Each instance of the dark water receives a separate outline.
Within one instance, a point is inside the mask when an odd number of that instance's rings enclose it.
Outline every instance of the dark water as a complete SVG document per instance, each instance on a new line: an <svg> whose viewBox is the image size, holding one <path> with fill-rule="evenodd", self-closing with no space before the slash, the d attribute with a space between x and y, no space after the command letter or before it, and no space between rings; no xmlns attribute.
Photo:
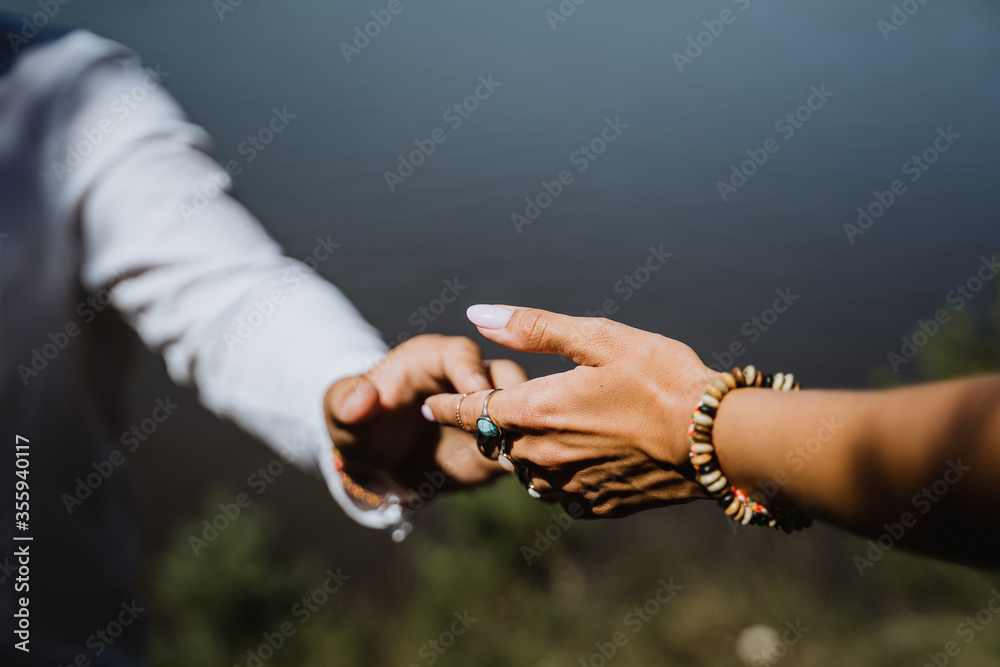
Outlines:
<svg viewBox="0 0 1000 667"><path fill-rule="evenodd" d="M476 301L531 305L582 315L613 299L616 319L687 341L707 360L738 342L746 349L739 361L793 371L808 385L859 386L913 328L945 303L951 289L975 275L983 255L1000 251L1000 122L1000 8L986 0L928 1L886 40L876 23L894 12L889 0L825 2L585 2L553 31L544 11L558 9L557 1L402 0L402 11L348 64L340 46L389 2L244 1L220 20L210 0L123 2L74 0L57 17L121 41L170 74L164 84L214 137L224 158L240 161L239 195L294 256L305 257L327 235L342 245L320 271L343 289L390 340L425 330L475 335L463 312ZM185 416L166 425L136 460L143 474L152 544L162 543L177 516L199 516L201 492L220 477L240 491L247 476L272 456L196 409L193 396L184 395ZM309 545L320 542L347 566L386 544L385 536L346 527L321 486L288 482L269 490L268 501L285 506L286 530ZM771 137L780 148L724 203L715 184ZM448 139L391 193L384 175L439 127ZM852 245L843 228L898 178L907 189ZM520 234L510 219L566 169L574 181ZM734 20L680 73L673 56L727 8ZM251 163L239 145L266 125L275 106L296 116ZM961 136L913 183L903 164L932 145L940 127ZM578 149L599 136L609 118L628 126L581 174ZM490 77L501 84L457 127L443 115ZM775 123L808 102L813 86L833 93L791 136ZM671 257L631 294L623 283L660 245ZM780 288L799 298L763 332L750 318L765 317ZM429 321L419 308L435 309L446 279L466 286L457 302ZM146 388L131 408L140 419L152 398L176 390L161 385ZM559 360L518 357L535 373L564 370ZM28 1L1 3L13 11L36 11Z"/></svg>
<svg viewBox="0 0 1000 667"><path fill-rule="evenodd" d="M892 15L892 2L585 2L553 30L545 12L559 3L402 0L402 9L348 64L340 46L388 2L244 2L222 16L206 1L72 3L58 17L120 40L169 73L165 85L217 139L221 154L246 166L238 181L241 196L293 256L309 254L320 234L343 244L321 271L345 290L390 340L419 330L474 333L464 320L464 306L479 301L533 305L581 315L615 299L615 319L682 339L707 358L738 341L747 349L740 361L796 370L806 381L857 386L954 287L976 273L982 255L999 249L1000 7L984 1L912 3L918 10L885 40L877 22ZM905 193L852 245L843 227L895 179L904 180ZM448 138L392 193L383 175L438 127ZM567 168L575 180L537 219L518 233L510 218ZM773 136L780 148L724 203L716 184ZM239 144L265 126L273 107L285 108L297 118L249 164ZM904 163L933 144L939 127L961 135L915 183L902 171ZM607 117L628 126L581 174L570 156L602 131ZM680 73L673 57L725 10L723 31ZM500 83L457 128L444 111L475 92L480 75ZM743 324L769 307L781 287L800 297L766 332ZM632 294L617 282L635 271L660 244L672 257ZM774 123L807 102L813 86L833 93L798 129ZM446 278L468 287L433 323L418 313L439 295ZM558 361L529 361L536 371L558 370ZM25 12L32 2L4 4Z"/></svg>

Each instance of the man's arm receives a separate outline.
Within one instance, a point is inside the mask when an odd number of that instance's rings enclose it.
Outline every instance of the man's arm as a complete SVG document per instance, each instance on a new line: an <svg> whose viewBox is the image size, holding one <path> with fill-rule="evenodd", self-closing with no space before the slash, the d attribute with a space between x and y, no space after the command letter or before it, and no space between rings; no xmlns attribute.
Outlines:
<svg viewBox="0 0 1000 667"><path fill-rule="evenodd" d="M210 140L204 131L190 123L157 81L122 47L79 31L51 48L54 63L63 66L59 105L64 111L54 130L52 161L64 161L65 149L101 132L99 148L68 169L43 175L52 184L62 213L77 221L83 246L83 281L90 290L112 287L112 302L150 347L162 353L173 381L195 387L202 402L217 414L230 419L295 463L322 471L335 498L352 518L369 527L398 526L403 519L399 506L365 509L349 499L330 460L330 438L323 412L324 392L338 379L359 374L378 363L387 350L377 335L339 291L304 265L286 257L253 216L229 194L230 178L210 153ZM317 252L322 255L334 252L331 236L317 239Z"/></svg>

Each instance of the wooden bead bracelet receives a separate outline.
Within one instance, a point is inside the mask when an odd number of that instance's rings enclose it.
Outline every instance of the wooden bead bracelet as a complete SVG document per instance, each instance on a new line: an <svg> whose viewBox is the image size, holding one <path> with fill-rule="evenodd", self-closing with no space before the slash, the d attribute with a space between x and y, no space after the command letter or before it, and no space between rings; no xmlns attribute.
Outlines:
<svg viewBox="0 0 1000 667"><path fill-rule="evenodd" d="M364 488L355 482L346 472L344 468L344 462L341 454L336 447L332 447L332 453L334 466L340 477L345 490L355 499L373 508L378 508L388 503L386 498Z"/></svg>
<svg viewBox="0 0 1000 667"><path fill-rule="evenodd" d="M734 367L731 372L724 372L710 383L701 397L692 416L688 431L689 439L689 458L694 469L696 479L734 522L766 526L781 529L788 533L807 527L812 523L812 518L774 508L768 508L747 494L731 485L719 467L712 435L716 414L722 400L729 392L738 388L759 387L782 391L798 391L801 387L792 374L778 373L774 375L759 373L752 364L742 369Z"/></svg>

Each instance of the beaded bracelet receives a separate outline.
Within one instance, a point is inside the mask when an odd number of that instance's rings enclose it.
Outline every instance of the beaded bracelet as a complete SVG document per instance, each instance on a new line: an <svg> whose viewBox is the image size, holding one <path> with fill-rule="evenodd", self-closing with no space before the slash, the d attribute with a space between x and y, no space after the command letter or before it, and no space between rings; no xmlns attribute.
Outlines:
<svg viewBox="0 0 1000 667"><path fill-rule="evenodd" d="M748 387L761 387L784 391L798 391L801 387L792 374L778 373L774 375L759 373L752 364L742 369L734 367L731 372L724 372L710 383L701 397L692 416L688 431L690 448L689 457L696 474L696 479L734 522L779 528L788 533L807 527L812 523L812 518L774 508L768 508L747 494L731 485L721 471L715 453L712 432L717 411L723 398L734 389Z"/></svg>
<svg viewBox="0 0 1000 667"><path fill-rule="evenodd" d="M354 498L374 508L380 507L388 503L387 499L358 485L344 470L344 462L341 454L336 447L332 447L332 454L335 468L339 475L346 491Z"/></svg>

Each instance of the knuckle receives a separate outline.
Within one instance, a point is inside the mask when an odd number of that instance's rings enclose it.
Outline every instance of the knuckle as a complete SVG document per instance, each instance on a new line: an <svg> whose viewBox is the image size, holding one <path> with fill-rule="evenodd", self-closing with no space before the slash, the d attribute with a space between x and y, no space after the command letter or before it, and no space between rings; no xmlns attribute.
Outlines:
<svg viewBox="0 0 1000 667"><path fill-rule="evenodd" d="M579 329L577 336L577 342L583 346L592 347L602 346L611 342L616 338L617 330L617 323L603 317L598 318L591 318Z"/></svg>
<svg viewBox="0 0 1000 667"><path fill-rule="evenodd" d="M530 309L520 313L518 324L521 336L528 345L535 347L540 345L545 342L548 322L544 312L540 310Z"/></svg>
<svg viewBox="0 0 1000 667"><path fill-rule="evenodd" d="M578 478L574 477L564 483L561 488L563 492L577 496L582 496L584 489Z"/></svg>
<svg viewBox="0 0 1000 667"><path fill-rule="evenodd" d="M519 425L526 430L535 431L544 431L553 430L554 424L554 411L546 397L538 392L533 392L526 397L517 408Z"/></svg>

